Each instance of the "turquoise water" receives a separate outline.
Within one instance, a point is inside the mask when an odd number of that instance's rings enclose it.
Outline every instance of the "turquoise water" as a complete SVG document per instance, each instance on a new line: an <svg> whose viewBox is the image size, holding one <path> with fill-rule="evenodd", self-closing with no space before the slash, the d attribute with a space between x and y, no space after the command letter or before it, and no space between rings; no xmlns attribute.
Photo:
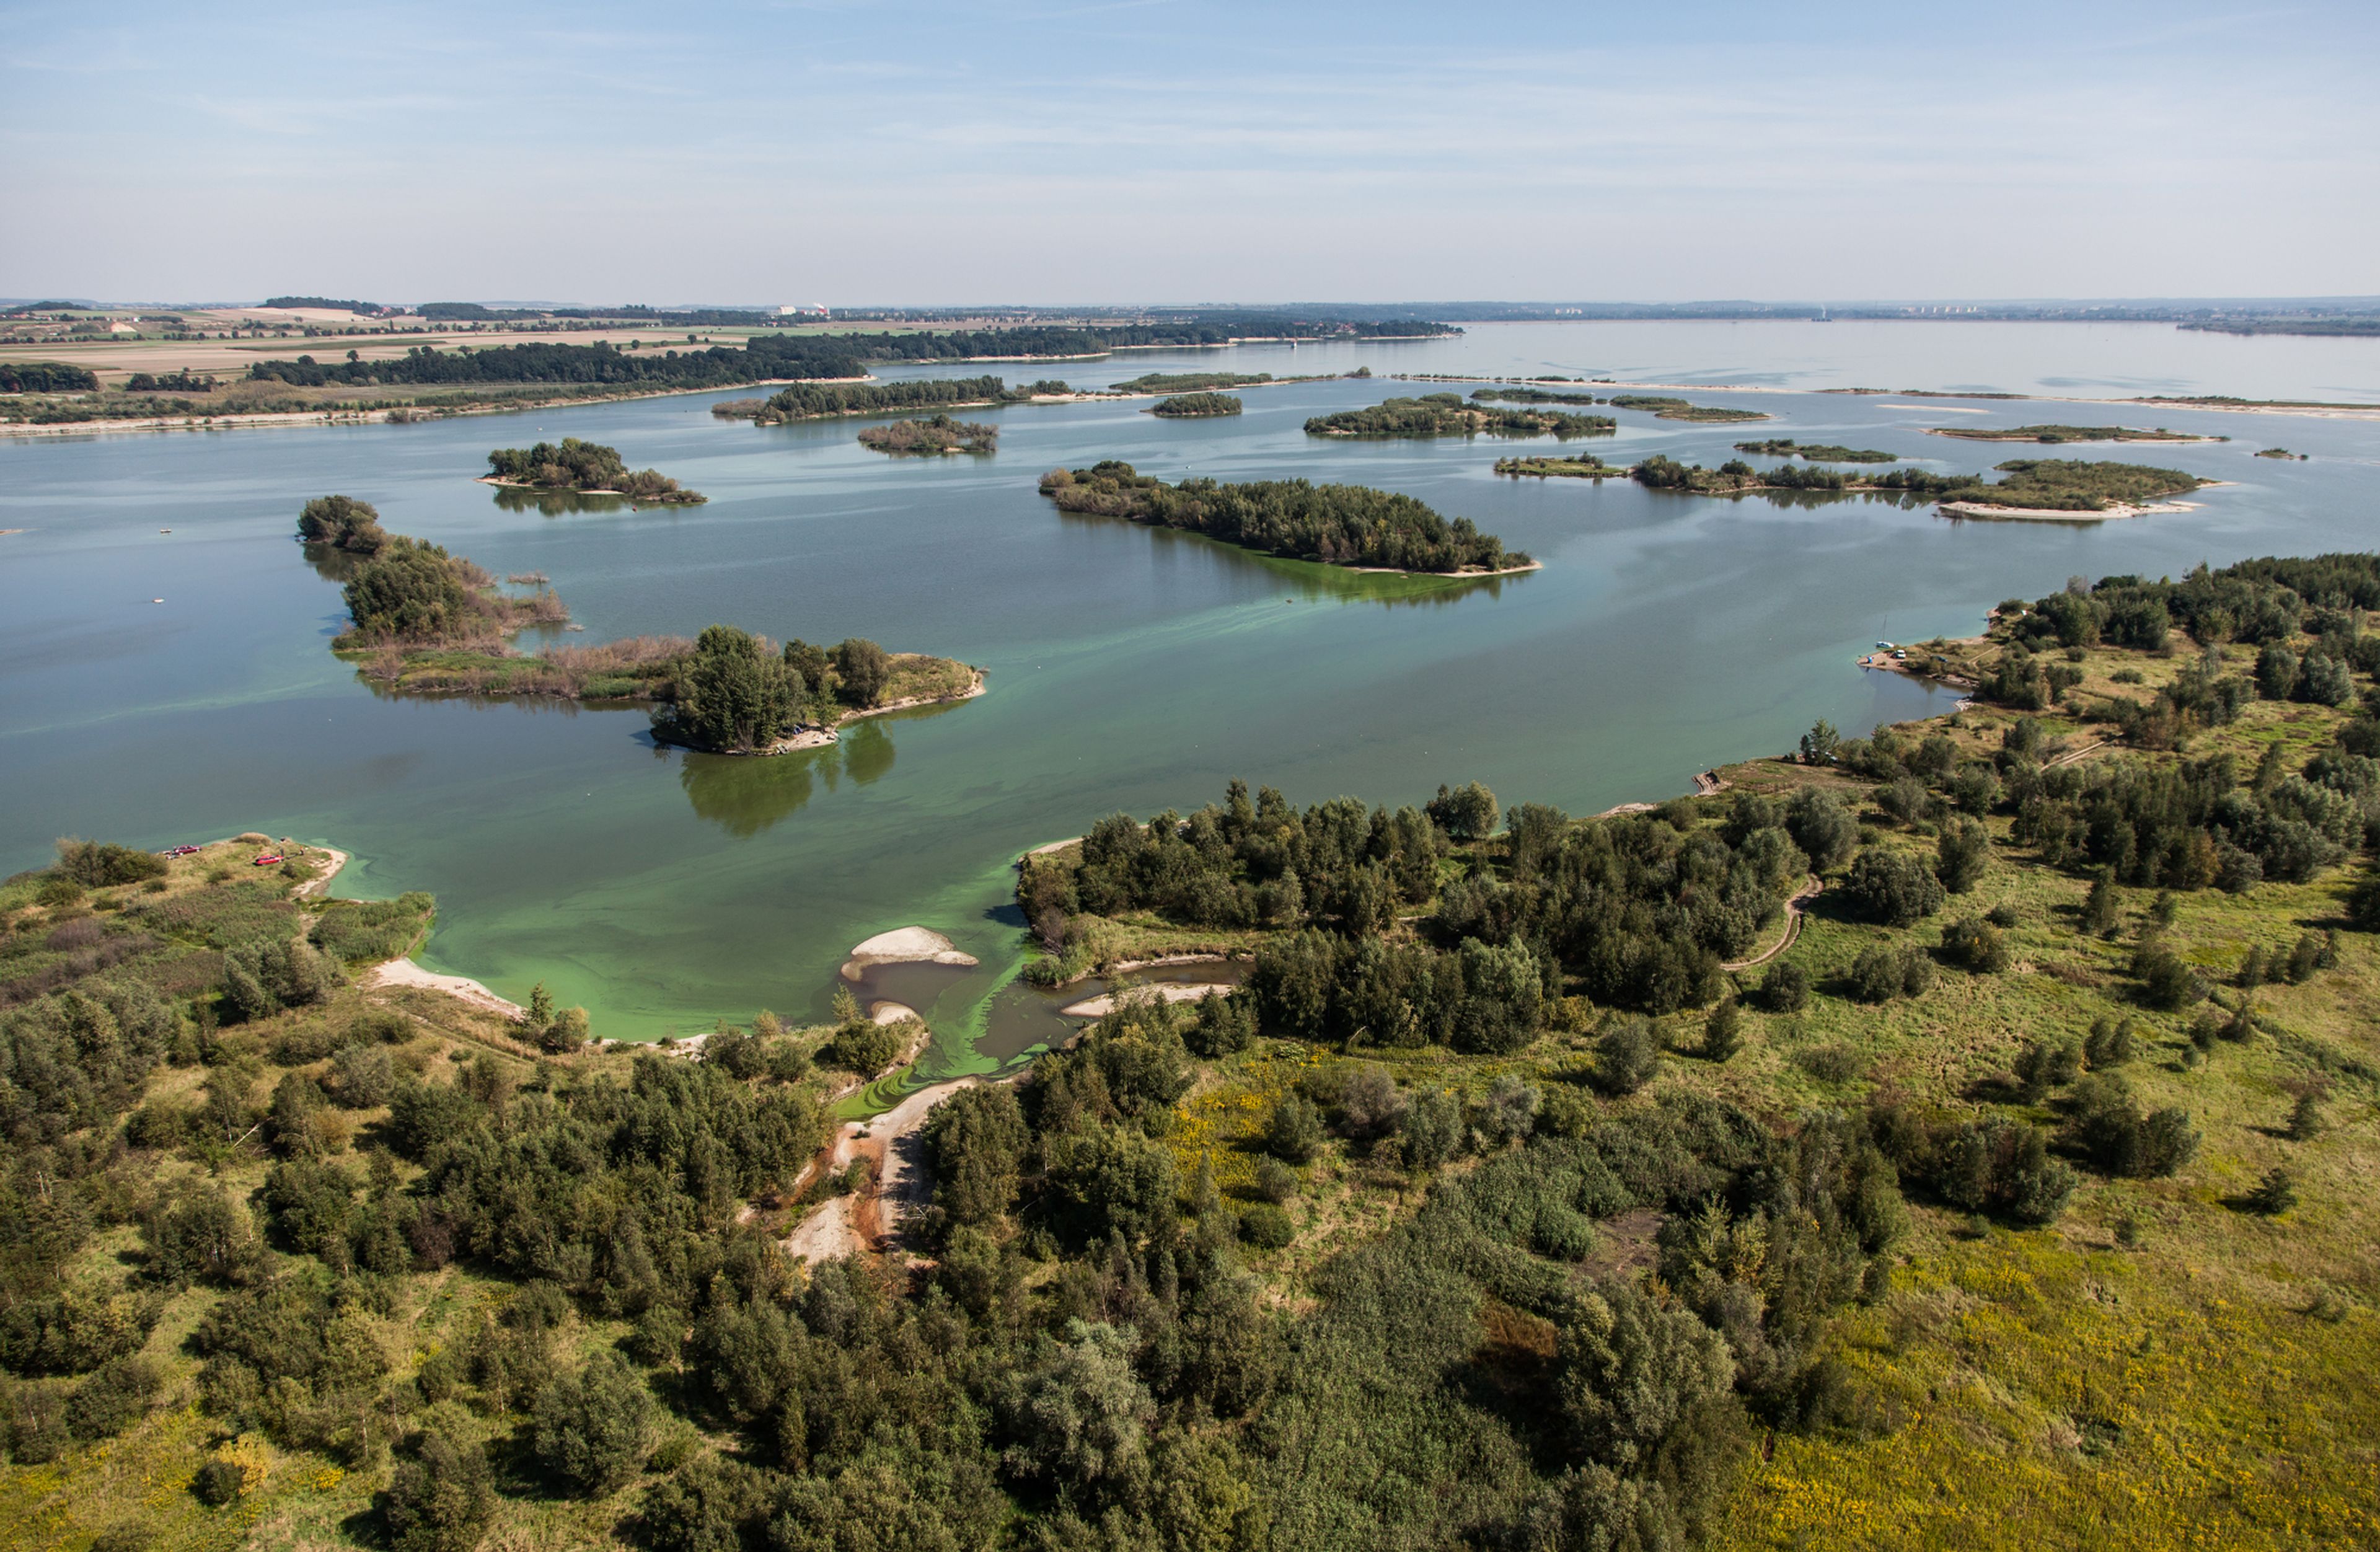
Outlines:
<svg viewBox="0 0 2380 1552"><path fill-rule="evenodd" d="M1196 806L1238 774L1306 803L1344 793L1397 804L1465 779L1579 813L1676 793L1710 764L1784 748L1819 716L1851 730L1937 708L1924 687L1852 666L1872 640L1971 632L1992 602L2117 570L2164 574L2252 554L2374 546L2380 421L1820 394L1827 385L2380 398L2380 343L2229 339L2145 325L1500 325L1430 343L1173 353L994 370L1099 384L1154 370L1524 371L1763 385L1782 391L1696 397L1770 411L1771 422L1703 429L1623 413L1621 433L1583 444L1617 462L1656 451L1716 463L1738 438L1776 435L1888 448L1937 469L1976 469L2020 452L1926 436L1927 425L2117 418L2231 435L2232 443L2117 453L2224 479L2191 512L2089 527L1963 524L1868 500L1795 505L1658 495L1624 483L1499 480L1488 466L1514 443L1325 444L1302 434L1305 417L1415 389L1373 380L1251 390L1239 418L1160 422L1134 404L1006 408L995 458L892 461L856 446L850 423L762 429L711 418L707 394L425 424L0 441L0 868L36 867L62 833L157 845L254 829L337 843L358 855L342 892L435 891L443 913L422 959L519 998L539 979L614 1037L692 1032L767 1006L791 1017L823 1013L844 952L870 933L916 922L944 931L983 964L938 989L933 1072L981 1064L970 1038L1022 951L1008 895L1013 857L1109 812ZM826 642L855 634L985 666L990 692L976 701L862 723L838 747L763 762L656 749L638 712L380 698L327 653L342 605L286 536L304 499L335 490L375 502L390 528L439 540L499 573L547 572L592 640L726 623ZM1415 588L1258 558L1189 536L1057 514L1034 490L1042 469L1110 456L1163 474L1348 479L1405 491L1536 554L1543 572L1474 587ZM507 507L474 480L491 446L567 433L608 443L710 496L703 508L557 514ZM2288 464L2251 456L2276 443L2314 455Z"/></svg>

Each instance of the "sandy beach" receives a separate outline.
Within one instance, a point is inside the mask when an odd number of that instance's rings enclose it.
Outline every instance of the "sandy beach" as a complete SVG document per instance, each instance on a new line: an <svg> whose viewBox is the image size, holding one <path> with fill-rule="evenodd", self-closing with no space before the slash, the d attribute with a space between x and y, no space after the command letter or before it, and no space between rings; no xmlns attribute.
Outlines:
<svg viewBox="0 0 2380 1552"><path fill-rule="evenodd" d="M441 991L487 1012L516 1020L526 1016L527 1009L495 994L484 985L468 977L431 973L407 958L386 962L372 970L365 986L407 986Z"/></svg>
<svg viewBox="0 0 2380 1552"><path fill-rule="evenodd" d="M929 963L969 968L979 964L978 959L957 950L951 940L940 933L919 926L911 926L875 935L854 947L840 972L844 978L856 981L868 965L892 963Z"/></svg>
<svg viewBox="0 0 2380 1552"><path fill-rule="evenodd" d="M1153 994L1164 1002L1196 1001L1210 994L1227 995L1239 988L1229 983L1166 983L1105 994L1079 1001L1060 1010L1062 1017L1102 1018L1133 999Z"/></svg>

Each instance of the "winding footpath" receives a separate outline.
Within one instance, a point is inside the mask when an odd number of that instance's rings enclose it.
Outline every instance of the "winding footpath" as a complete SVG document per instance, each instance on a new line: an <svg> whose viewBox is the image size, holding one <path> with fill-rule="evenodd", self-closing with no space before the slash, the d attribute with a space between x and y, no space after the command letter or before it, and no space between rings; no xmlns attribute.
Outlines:
<svg viewBox="0 0 2380 1552"><path fill-rule="evenodd" d="M1799 889L1785 903L1787 922L1780 939L1762 952L1742 960L1721 964L1722 970L1735 972L1761 965L1783 953L1796 942L1802 929L1806 903L1823 891L1824 883L1814 874L1806 876Z"/></svg>

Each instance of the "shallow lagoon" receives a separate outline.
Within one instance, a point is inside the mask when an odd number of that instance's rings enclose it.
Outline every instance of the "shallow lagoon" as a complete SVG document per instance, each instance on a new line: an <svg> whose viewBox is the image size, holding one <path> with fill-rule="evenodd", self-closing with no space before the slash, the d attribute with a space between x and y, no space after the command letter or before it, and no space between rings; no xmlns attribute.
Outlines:
<svg viewBox="0 0 2380 1552"><path fill-rule="evenodd" d="M1344 793L1395 804L1476 777L1502 795L1587 811L1675 793L1709 764L1785 747L1818 716L1854 729L1939 707L1924 687L1852 666L1871 641L1971 632L1993 601L2118 570L2162 574L2259 553L2369 548L2380 540L2380 420L1820 394L1852 384L2089 394L2206 393L2380 400L2380 344L2187 335L2159 325L1632 324L1484 326L1449 341L1166 353L990 370L1101 384L1150 370L1524 372L1755 384L1773 391L1696 397L1769 411L1772 421L1703 429L1624 412L1619 435L1566 443L1620 461L1653 452L1716 463L1734 441L1775 435L1880 447L1951 470L2025 454L1925 435L1927 425L2051 419L2165 425L2231 436L2229 443L2063 453L2166 463L2225 480L2188 513L2094 526L1949 523L1923 508L1861 500L1791 505L1657 495L1623 482L1500 480L1488 468L1507 442L1335 444L1304 436L1305 416L1424 389L1376 380L1254 389L1235 418L1160 422L1130 404L1006 408L997 457L888 461L857 446L850 422L761 429L709 416L711 394L412 425L0 440L0 868L36 867L63 832L159 844L256 828L342 844L358 856L342 892L436 891L443 915L423 959L519 998L539 979L614 1037L690 1033L758 1010L823 1013L844 951L868 934L913 922L938 928L984 963L936 987L934 1072L988 1063L971 1046L1022 949L1007 894L1014 855L1111 811L1195 807L1239 774L1306 803ZM978 701L861 723L838 747L763 762L655 749L640 712L380 698L325 649L342 617L338 593L286 536L304 499L334 490L376 502L390 528L440 540L500 573L547 572L592 640L724 622L828 642L854 633L984 665L991 692ZM1165 475L1348 479L1406 491L1538 556L1541 573L1461 588L1324 573L1122 522L1060 515L1033 489L1041 469L1106 457ZM490 446L569 433L608 443L710 496L703 508L540 513L472 482ZM2252 457L2274 443L2314 455L2302 465Z"/></svg>

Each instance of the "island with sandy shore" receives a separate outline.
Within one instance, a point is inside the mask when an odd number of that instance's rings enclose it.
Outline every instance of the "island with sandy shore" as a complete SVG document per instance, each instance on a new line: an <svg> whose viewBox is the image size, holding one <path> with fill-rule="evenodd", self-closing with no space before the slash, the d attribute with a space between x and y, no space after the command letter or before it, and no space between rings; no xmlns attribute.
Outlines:
<svg viewBox="0 0 2380 1552"><path fill-rule="evenodd" d="M559 444L540 442L528 448L499 448L488 453L490 471L482 482L508 489L584 495L624 497L637 504L687 505L703 503L707 498L653 469L628 471L616 448L565 436Z"/></svg>
<svg viewBox="0 0 2380 1552"><path fill-rule="evenodd" d="M1506 551L1497 536L1481 533L1468 517L1449 520L1415 498L1366 487L1298 480L1227 483L1198 478L1171 485L1118 460L1082 469L1055 468L1043 476L1038 489L1063 512L1115 517L1200 533L1233 545L1288 558L1358 569L1470 576L1509 575L1536 567L1524 552Z"/></svg>
<svg viewBox="0 0 2380 1552"><path fill-rule="evenodd" d="M1234 394L1214 392L1196 392L1166 397L1147 412L1161 418L1196 418L1237 416L1244 412L1244 402Z"/></svg>
<svg viewBox="0 0 2380 1552"><path fill-rule="evenodd" d="M1612 394L1607 401L1613 407L1651 412L1657 418L1706 423L1730 423L1771 418L1766 412L1698 405L1678 397L1642 394Z"/></svg>
<svg viewBox="0 0 2380 1552"><path fill-rule="evenodd" d="M1938 475L1920 469L1899 469L1875 476L1787 464L1763 470L1736 458L1715 468L1684 464L1658 454L1627 470L1629 477L1648 489L1689 494L1728 496L1770 492L1862 494L1937 500L1946 514L1965 516L2087 520L2130 516L2168 508L2155 503L2217 482L2173 469L2137 465L2058 460L2010 460L1995 467L2006 479L1990 482L1980 475Z"/></svg>

